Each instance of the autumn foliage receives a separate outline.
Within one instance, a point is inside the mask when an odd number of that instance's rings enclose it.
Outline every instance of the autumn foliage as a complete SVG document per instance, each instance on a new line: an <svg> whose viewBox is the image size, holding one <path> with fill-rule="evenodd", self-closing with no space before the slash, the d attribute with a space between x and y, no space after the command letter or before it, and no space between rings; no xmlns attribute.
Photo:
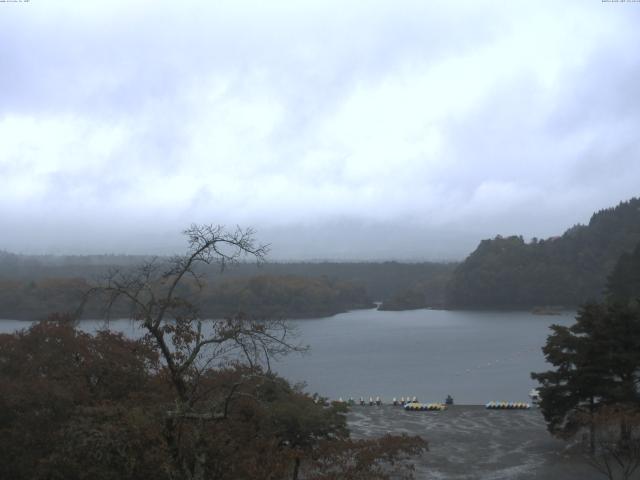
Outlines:
<svg viewBox="0 0 640 480"><path fill-rule="evenodd" d="M82 332L67 317L55 316L24 331L0 336L0 449L3 459L0 463L0 479L171 479L176 470L167 443L165 424L167 412L175 408L174 395L166 371L154 349L143 340L132 340L106 330L93 335ZM200 380L199 405L229 397L226 417L198 424L197 420L182 419L178 426L178 443L183 452L182 458L191 461L190 452L206 450L206 478L225 479L258 479L302 478L320 480L338 479L387 478L390 472L405 475L412 471L405 459L426 449L426 443L419 438L402 436L368 440L350 440L345 417L345 406L325 405L279 378L258 369L240 366L207 370Z"/></svg>

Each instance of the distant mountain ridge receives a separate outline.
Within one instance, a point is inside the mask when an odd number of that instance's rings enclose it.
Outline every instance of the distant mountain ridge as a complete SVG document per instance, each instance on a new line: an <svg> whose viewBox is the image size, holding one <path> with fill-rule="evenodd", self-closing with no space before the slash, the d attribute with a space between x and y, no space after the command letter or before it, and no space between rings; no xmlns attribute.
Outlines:
<svg viewBox="0 0 640 480"><path fill-rule="evenodd" d="M447 307L452 308L531 308L535 306L558 306L573 307L589 300L598 300L603 297L606 281L621 255L632 251L640 241L640 199L635 197L614 207L601 210L592 215L588 225L576 225L570 228L561 236L542 240L534 239L528 243L520 236L498 237L481 241L479 245L454 271L447 288Z"/></svg>

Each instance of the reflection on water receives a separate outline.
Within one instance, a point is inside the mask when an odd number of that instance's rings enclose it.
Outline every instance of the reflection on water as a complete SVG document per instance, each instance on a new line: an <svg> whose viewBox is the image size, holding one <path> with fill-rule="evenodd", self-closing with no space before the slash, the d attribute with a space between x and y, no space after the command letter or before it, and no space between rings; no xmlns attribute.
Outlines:
<svg viewBox="0 0 640 480"><path fill-rule="evenodd" d="M288 356L271 365L275 370L293 382L306 381L309 390L333 398L381 396L388 401L393 397L415 396L424 401L442 401L450 393L457 403L470 404L485 403L490 400L526 401L528 391L536 385L529 377L529 372L547 369L541 349L549 332L548 326L553 323L567 325L573 323L574 313L568 312L559 316L539 316L524 312L489 312L421 310L401 312L382 312L374 310L359 310L326 318L294 321L301 342L311 347L309 354ZM132 337L139 337L142 331L131 320L112 320L109 327ZM9 332L29 326L28 322L1 320L0 331ZM80 327L88 332L104 327L104 321L82 321Z"/></svg>

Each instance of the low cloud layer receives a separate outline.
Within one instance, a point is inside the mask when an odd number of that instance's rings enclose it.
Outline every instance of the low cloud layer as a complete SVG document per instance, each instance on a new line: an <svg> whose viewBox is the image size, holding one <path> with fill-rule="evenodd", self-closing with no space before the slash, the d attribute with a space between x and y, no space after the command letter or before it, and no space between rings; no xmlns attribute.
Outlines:
<svg viewBox="0 0 640 480"><path fill-rule="evenodd" d="M573 224L587 221L592 212L639 194L640 176L640 58L635 51L640 42L640 4L573 1L511 2L358 2L347 7L343 2L59 2L0 3L0 176L4 180L0 195L1 249L32 253L169 252L180 248L179 231L194 221L256 226L259 237L273 245L273 258L408 259L452 259L464 257L480 239L500 233L543 237L557 234Z"/></svg>

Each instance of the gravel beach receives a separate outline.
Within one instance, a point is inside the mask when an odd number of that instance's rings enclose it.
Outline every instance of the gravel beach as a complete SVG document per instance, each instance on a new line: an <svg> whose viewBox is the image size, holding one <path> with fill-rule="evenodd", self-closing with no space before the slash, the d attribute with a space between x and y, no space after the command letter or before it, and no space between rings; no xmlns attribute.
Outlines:
<svg viewBox="0 0 640 480"><path fill-rule="evenodd" d="M386 433L420 435L429 442L430 451L414 461L416 469L415 479L446 479L464 480L478 479L489 480L540 479L594 480L604 478L577 455L569 452L565 442L555 439L547 432L543 417L538 409L524 410L488 410L481 406L453 406L442 412L421 412L405 411L402 407L384 406L352 406L348 419L354 439L380 436Z"/></svg>

